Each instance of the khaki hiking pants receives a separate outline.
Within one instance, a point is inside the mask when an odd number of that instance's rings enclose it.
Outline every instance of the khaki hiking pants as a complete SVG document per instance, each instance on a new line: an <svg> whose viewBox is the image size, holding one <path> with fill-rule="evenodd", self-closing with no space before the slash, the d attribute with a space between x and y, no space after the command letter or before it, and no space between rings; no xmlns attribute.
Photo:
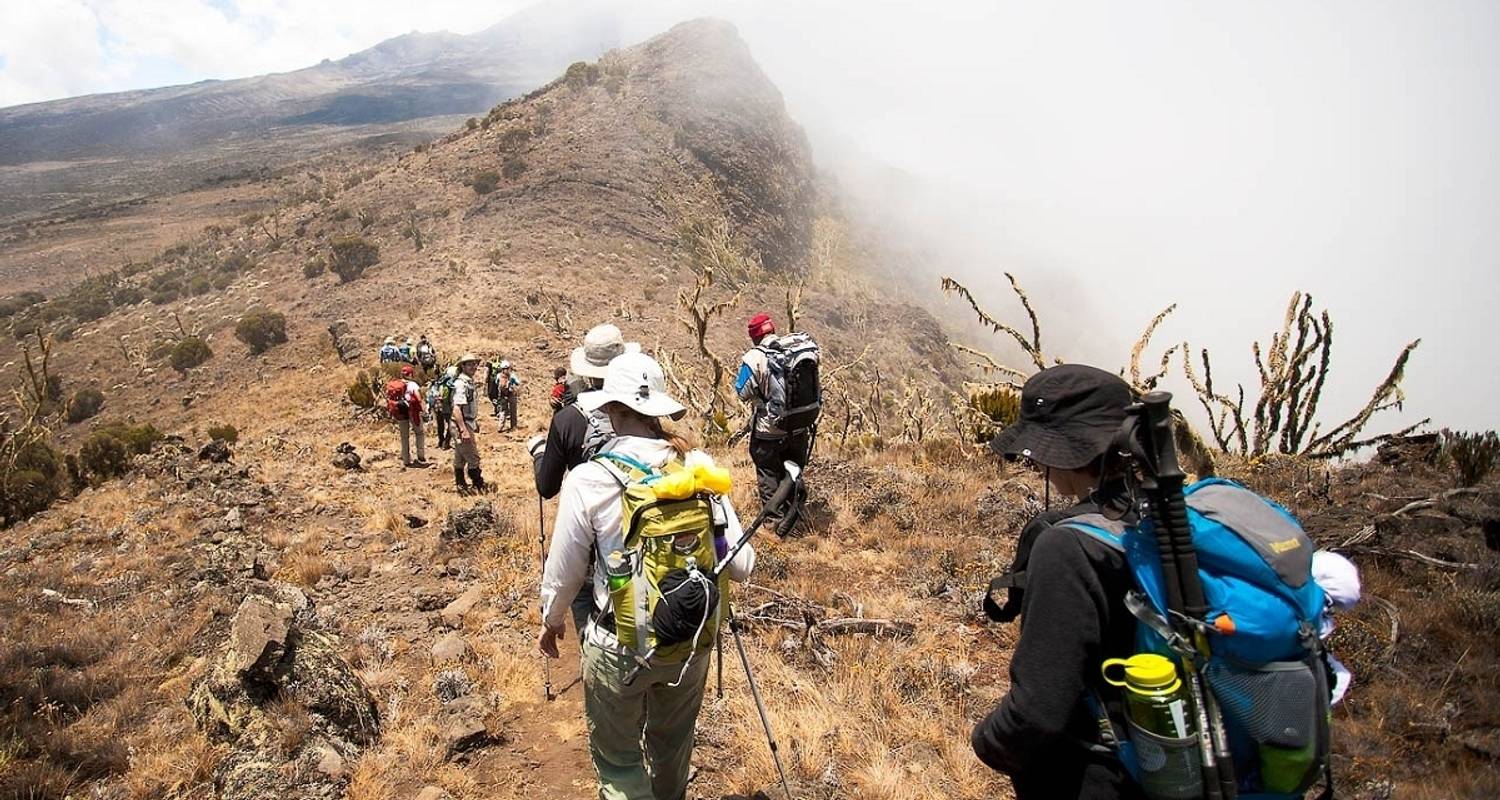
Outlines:
<svg viewBox="0 0 1500 800"><path fill-rule="evenodd" d="M673 689L683 663L658 664L643 670L630 687L622 683L633 666L633 660L586 641L582 649L582 675L591 754L598 776L600 800L684 800L690 771L695 724L702 706L710 659L709 649L700 649L679 686Z"/></svg>
<svg viewBox="0 0 1500 800"><path fill-rule="evenodd" d="M461 439L456 431L452 435L453 442L454 464L455 468L470 470L480 470L480 460L477 445L477 436L470 436L467 440Z"/></svg>
<svg viewBox="0 0 1500 800"><path fill-rule="evenodd" d="M411 435L414 430L417 460L425 462L425 427L420 421L414 425L409 418L402 418L397 420L401 443L401 460L404 465L410 465L412 461L410 454L410 443Z"/></svg>

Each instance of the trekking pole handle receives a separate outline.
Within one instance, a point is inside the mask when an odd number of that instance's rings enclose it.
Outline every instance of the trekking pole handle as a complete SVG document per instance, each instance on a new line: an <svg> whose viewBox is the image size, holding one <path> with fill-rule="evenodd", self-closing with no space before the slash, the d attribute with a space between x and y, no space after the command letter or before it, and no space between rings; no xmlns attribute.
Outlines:
<svg viewBox="0 0 1500 800"><path fill-rule="evenodd" d="M787 501L800 479L800 468L791 462L787 462L787 473L770 500L746 529L739 540L714 567L709 576L709 580L716 582L727 567L749 542L753 535L765 522L773 510L781 507ZM647 653L635 659L635 665L622 681L625 686L631 686L642 671L648 667L658 648L652 647Z"/></svg>
<svg viewBox="0 0 1500 800"><path fill-rule="evenodd" d="M1153 514L1170 547L1178 576L1182 606L1179 610L1194 619L1201 620L1207 609L1201 584L1183 487L1186 480L1177 460L1170 404L1172 394L1162 391L1154 391L1145 395L1142 400L1146 436L1157 486L1157 497L1153 499Z"/></svg>

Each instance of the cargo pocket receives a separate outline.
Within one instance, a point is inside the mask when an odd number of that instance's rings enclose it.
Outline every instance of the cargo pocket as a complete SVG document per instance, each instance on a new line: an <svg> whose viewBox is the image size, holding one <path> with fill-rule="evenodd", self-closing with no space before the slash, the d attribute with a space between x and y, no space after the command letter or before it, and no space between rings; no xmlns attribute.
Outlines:
<svg viewBox="0 0 1500 800"><path fill-rule="evenodd" d="M1204 669L1204 676L1225 717L1228 727L1253 743L1253 749L1247 754L1249 763L1238 764L1241 778L1251 777L1244 767L1252 767L1262 791L1298 795L1306 791L1317 779L1328 750L1328 691L1326 674L1315 657L1300 661L1273 662L1251 667L1221 658L1212 659Z"/></svg>
<svg viewBox="0 0 1500 800"><path fill-rule="evenodd" d="M1136 768L1133 774L1150 800L1195 800L1202 796L1202 777L1199 746L1196 736L1179 739L1160 736L1139 726L1133 721L1129 721L1128 734Z"/></svg>

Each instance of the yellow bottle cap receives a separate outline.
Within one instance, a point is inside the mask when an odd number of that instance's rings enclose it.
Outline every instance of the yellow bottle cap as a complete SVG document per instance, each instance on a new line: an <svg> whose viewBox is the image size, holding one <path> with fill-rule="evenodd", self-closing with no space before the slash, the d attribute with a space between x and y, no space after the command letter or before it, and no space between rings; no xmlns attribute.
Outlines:
<svg viewBox="0 0 1500 800"><path fill-rule="evenodd" d="M1176 668L1172 661L1160 655L1148 653L1134 655L1127 659L1109 659L1103 662L1102 669L1105 681L1116 686L1124 686L1128 685L1145 689L1159 689L1173 686L1178 680ZM1126 681L1111 680L1108 671L1113 666L1123 666Z"/></svg>

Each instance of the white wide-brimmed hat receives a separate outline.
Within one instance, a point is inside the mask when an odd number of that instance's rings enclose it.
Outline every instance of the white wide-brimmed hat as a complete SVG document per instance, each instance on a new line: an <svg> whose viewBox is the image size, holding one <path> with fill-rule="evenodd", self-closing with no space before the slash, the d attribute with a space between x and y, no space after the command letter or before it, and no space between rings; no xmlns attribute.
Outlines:
<svg viewBox="0 0 1500 800"><path fill-rule="evenodd" d="M605 378L608 366L614 358L627 353L639 353L641 348L639 343L624 341L622 333L615 325L606 323L591 328L585 335L583 345L573 350L570 359L570 370L574 376L593 378Z"/></svg>
<svg viewBox="0 0 1500 800"><path fill-rule="evenodd" d="M665 381L662 369L655 359L641 352L622 354L610 361L603 377L604 382L601 390L585 392L578 396L577 403L585 411L594 411L611 402L620 403L646 416L679 419L687 413L685 407L666 393Z"/></svg>

